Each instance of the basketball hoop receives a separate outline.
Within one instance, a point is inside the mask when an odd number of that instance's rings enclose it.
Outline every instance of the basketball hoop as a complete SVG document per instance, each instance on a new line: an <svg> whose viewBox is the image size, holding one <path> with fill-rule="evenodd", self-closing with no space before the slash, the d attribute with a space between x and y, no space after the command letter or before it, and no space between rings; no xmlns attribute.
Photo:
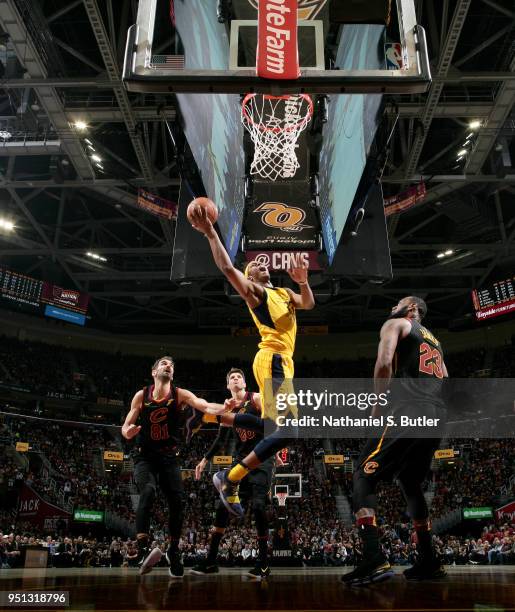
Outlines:
<svg viewBox="0 0 515 612"><path fill-rule="evenodd" d="M300 165L297 159L296 152L297 142L301 132L306 128L313 114L314 105L310 96L306 94L276 96L256 94L247 94L242 103L241 119L244 126L249 133L254 145L254 158L251 165L251 174L256 174L265 179L274 181L280 178L293 178Z"/></svg>
<svg viewBox="0 0 515 612"><path fill-rule="evenodd" d="M288 496L289 495L285 492L276 492L275 496L278 500L278 503L280 507L285 507L286 505L286 500Z"/></svg>

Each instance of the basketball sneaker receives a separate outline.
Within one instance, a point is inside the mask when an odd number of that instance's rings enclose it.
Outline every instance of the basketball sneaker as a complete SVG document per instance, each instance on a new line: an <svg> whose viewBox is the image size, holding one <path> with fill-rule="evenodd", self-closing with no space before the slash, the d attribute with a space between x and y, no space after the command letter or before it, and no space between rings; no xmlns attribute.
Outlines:
<svg viewBox="0 0 515 612"><path fill-rule="evenodd" d="M448 575L438 559L434 558L433 559L425 560L422 559L418 561L410 568L404 570L403 574L407 580L427 580L444 578Z"/></svg>
<svg viewBox="0 0 515 612"><path fill-rule="evenodd" d="M244 510L240 503L239 492L239 483L233 483L226 478L230 470L226 469L213 474L213 483L215 487L219 492L220 498L225 507L231 514L240 518L244 516Z"/></svg>
<svg viewBox="0 0 515 612"><path fill-rule="evenodd" d="M139 566L139 574L144 575L152 571L153 567L160 562L163 555L162 551L157 547L155 547L140 561Z"/></svg>
<svg viewBox="0 0 515 612"><path fill-rule="evenodd" d="M353 571L342 576L340 581L350 586L359 586L379 582L386 580L394 575L394 573L389 562L385 559L383 555L376 555L368 559L364 559Z"/></svg>
<svg viewBox="0 0 515 612"><path fill-rule="evenodd" d="M261 565L258 561L255 567L247 572L246 575L252 578L259 580L265 580L270 574L270 567Z"/></svg>
<svg viewBox="0 0 515 612"><path fill-rule="evenodd" d="M184 574L184 567L182 561L182 556L179 551L173 552L168 550L166 554L166 559L169 565L169 572L171 577L178 578L182 578Z"/></svg>
<svg viewBox="0 0 515 612"><path fill-rule="evenodd" d="M197 575L206 575L219 573L219 569L218 564L214 563L215 564L211 564L206 560L199 563L191 568L190 572Z"/></svg>

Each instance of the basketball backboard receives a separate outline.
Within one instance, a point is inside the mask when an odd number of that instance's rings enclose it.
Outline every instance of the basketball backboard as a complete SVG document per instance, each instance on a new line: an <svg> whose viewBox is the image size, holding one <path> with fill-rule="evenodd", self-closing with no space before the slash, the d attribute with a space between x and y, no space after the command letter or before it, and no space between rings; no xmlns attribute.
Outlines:
<svg viewBox="0 0 515 612"><path fill-rule="evenodd" d="M298 473L278 473L275 474L273 492L274 490L274 497L282 493L286 494L287 498L295 498L300 499L302 496L302 475Z"/></svg>
<svg viewBox="0 0 515 612"><path fill-rule="evenodd" d="M233 0L229 3L222 0L139 0L137 22L129 30L126 49L123 78L129 90L146 92L239 93L413 93L426 91L431 79L424 30L416 22L414 0L358 0L352 3L333 0L272 0L266 3L259 0ZM295 35L298 39L299 73L288 79L288 70L275 78L264 78L256 75L256 55L262 58L264 53L272 53L276 68L289 68L282 49L293 32L279 28L288 5L298 8ZM265 28L276 33L267 37L261 21L264 8L258 13L258 6L276 8L276 13ZM373 64L366 64L364 49L371 44L377 45L377 57ZM376 36L369 37L369 32L378 29L382 32L378 45ZM219 15L220 7L227 7L227 14Z"/></svg>

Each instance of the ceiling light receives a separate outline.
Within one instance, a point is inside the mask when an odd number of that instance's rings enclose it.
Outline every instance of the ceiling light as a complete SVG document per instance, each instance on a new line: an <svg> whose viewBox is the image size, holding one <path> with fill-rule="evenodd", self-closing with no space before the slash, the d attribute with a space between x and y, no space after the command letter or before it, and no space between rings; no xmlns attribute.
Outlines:
<svg viewBox="0 0 515 612"><path fill-rule="evenodd" d="M0 229L3 229L7 231L11 231L14 229L14 225L12 222L5 219L1 219L0 217Z"/></svg>
<svg viewBox="0 0 515 612"><path fill-rule="evenodd" d="M459 157L466 155L468 151L466 150L468 149L460 149L462 150L458 151L458 156L461 156Z"/></svg>
<svg viewBox="0 0 515 612"><path fill-rule="evenodd" d="M96 253L91 252L87 252L86 255L91 258L98 261L107 262L107 260L105 257L101 256Z"/></svg>
<svg viewBox="0 0 515 612"><path fill-rule="evenodd" d="M96 151L94 147L91 145L89 144L87 145L88 149L89 149L94 152Z"/></svg>
<svg viewBox="0 0 515 612"><path fill-rule="evenodd" d="M439 259L444 257L446 255L443 253L438 253L437 255L437 259L438 257Z"/></svg>
<svg viewBox="0 0 515 612"><path fill-rule="evenodd" d="M471 139L474 135L472 132L471 133L467 135L466 139L467 141Z"/></svg>
<svg viewBox="0 0 515 612"><path fill-rule="evenodd" d="M92 145L92 142L87 138L85 138L84 141L85 142L90 145Z"/></svg>
<svg viewBox="0 0 515 612"><path fill-rule="evenodd" d="M96 163L96 166L101 169L103 169L103 167L101 163Z"/></svg>
<svg viewBox="0 0 515 612"><path fill-rule="evenodd" d="M86 130L88 126L86 122L81 120L77 120L74 124L76 129L80 131L82 131Z"/></svg>
<svg viewBox="0 0 515 612"><path fill-rule="evenodd" d="M96 154L92 154L91 157L92 160L96 162L100 162L103 160Z"/></svg>
<svg viewBox="0 0 515 612"><path fill-rule="evenodd" d="M479 120L474 120L469 123L469 128L473 130L479 129L481 126L481 121Z"/></svg>
<svg viewBox="0 0 515 612"><path fill-rule="evenodd" d="M449 249L445 251L444 254L446 256L452 255L455 252L451 249Z"/></svg>

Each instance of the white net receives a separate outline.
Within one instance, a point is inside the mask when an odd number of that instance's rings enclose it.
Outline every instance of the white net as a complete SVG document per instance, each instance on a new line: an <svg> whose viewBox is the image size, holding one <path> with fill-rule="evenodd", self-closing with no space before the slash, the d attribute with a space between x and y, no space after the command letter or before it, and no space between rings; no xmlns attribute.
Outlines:
<svg viewBox="0 0 515 612"><path fill-rule="evenodd" d="M278 505L281 507L285 507L286 505L287 493L276 493L275 497L276 497L278 501Z"/></svg>
<svg viewBox="0 0 515 612"><path fill-rule="evenodd" d="M248 94L242 102L242 123L250 134L254 145L254 156L250 172L257 175L266 180L274 181L280 178L293 178L300 165L297 159L296 151L300 134L308 125L313 113L313 101L307 94L276 96L253 94Z"/></svg>

